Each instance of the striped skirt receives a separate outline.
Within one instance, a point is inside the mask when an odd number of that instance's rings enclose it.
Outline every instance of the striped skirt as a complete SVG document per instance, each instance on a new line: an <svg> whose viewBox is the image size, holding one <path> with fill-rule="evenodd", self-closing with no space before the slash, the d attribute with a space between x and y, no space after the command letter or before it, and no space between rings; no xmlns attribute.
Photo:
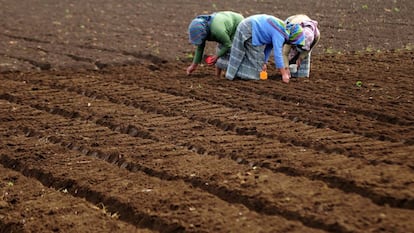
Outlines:
<svg viewBox="0 0 414 233"><path fill-rule="evenodd" d="M216 63L216 67L223 70L227 70L228 63L229 61L231 48L227 53L220 57L218 59ZM218 43L216 49L216 54L222 49L223 45Z"/></svg>
<svg viewBox="0 0 414 233"><path fill-rule="evenodd" d="M310 74L310 70L311 66L310 62L311 60L311 53L309 53L302 61L299 68L298 69L296 73L291 73L291 77L297 78L297 77L301 78L305 77L308 78Z"/></svg>
<svg viewBox="0 0 414 233"><path fill-rule="evenodd" d="M261 46L253 46L252 41L252 26L250 20L243 20L239 25L236 32L232 45L229 62L227 67L226 78L232 80L237 77L242 79L249 80L260 80L260 73L262 69L264 62L264 53L265 45Z"/></svg>

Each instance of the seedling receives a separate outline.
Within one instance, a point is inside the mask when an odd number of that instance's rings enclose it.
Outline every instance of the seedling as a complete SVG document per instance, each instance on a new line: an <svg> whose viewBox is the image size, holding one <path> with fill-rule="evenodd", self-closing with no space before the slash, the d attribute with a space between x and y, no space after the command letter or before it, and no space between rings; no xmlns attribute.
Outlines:
<svg viewBox="0 0 414 233"><path fill-rule="evenodd" d="M186 58L191 59L195 58L193 57L195 56L191 53L187 53L186 56Z"/></svg>

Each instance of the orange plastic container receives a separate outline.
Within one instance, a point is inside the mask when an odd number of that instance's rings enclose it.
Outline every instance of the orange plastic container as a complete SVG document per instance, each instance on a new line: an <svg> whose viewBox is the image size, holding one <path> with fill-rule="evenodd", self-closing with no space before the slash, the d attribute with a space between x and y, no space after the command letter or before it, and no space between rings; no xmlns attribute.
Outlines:
<svg viewBox="0 0 414 233"><path fill-rule="evenodd" d="M260 74L260 78L261 80L265 80L269 77L268 76L266 71L261 71Z"/></svg>

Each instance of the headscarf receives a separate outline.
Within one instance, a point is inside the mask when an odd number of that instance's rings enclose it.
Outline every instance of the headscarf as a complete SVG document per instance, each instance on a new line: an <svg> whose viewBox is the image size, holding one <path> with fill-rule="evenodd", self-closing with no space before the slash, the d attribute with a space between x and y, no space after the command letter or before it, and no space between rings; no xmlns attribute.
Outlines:
<svg viewBox="0 0 414 233"><path fill-rule="evenodd" d="M280 32L284 37L286 41L289 39L289 32L286 28L285 23L281 20L277 18L273 17L269 17L268 19L267 17L267 22L274 28Z"/></svg>
<svg viewBox="0 0 414 233"><path fill-rule="evenodd" d="M286 26L286 28L289 32L289 36L288 43L296 46L301 47L305 46L305 35L303 31L303 28L298 24L288 23Z"/></svg>
<svg viewBox="0 0 414 233"><path fill-rule="evenodd" d="M189 38L190 43L191 43L195 45L202 45L210 32L209 26L209 22L213 16L209 15L200 15L193 19L188 28Z"/></svg>
<svg viewBox="0 0 414 233"><path fill-rule="evenodd" d="M303 48L303 49L308 51L312 49L312 45L314 42L315 38L317 38L318 37L320 33L318 29L318 22L314 20L308 20L301 23L302 28L303 28L306 40L305 41L305 45Z"/></svg>
<svg viewBox="0 0 414 233"><path fill-rule="evenodd" d="M267 19L267 21L271 26L279 31L284 36L286 41L290 44L296 45L299 47L301 47L305 45L305 36L302 27L298 24L289 23L285 24L282 20L272 17Z"/></svg>

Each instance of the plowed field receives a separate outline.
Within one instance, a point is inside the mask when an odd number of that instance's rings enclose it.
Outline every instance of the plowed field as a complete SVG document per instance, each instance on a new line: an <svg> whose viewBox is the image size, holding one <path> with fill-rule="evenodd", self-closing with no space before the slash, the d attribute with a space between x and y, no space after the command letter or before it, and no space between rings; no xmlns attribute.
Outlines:
<svg viewBox="0 0 414 233"><path fill-rule="evenodd" d="M414 3L410 1L309 1L302 3L298 1L196 1L174 0L166 1L83 1L77 4L66 1L32 1L27 5L14 1L0 0L1 8L0 39L0 232L342 232L414 232L414 57L412 52ZM194 48L187 43L186 26L195 15L220 10L235 10L244 14L267 13L281 18L302 11L320 21L322 40L313 54L311 77L283 84L275 68L270 68L270 78L265 81L228 81L214 76L213 67L201 66L191 77L184 74Z"/></svg>

